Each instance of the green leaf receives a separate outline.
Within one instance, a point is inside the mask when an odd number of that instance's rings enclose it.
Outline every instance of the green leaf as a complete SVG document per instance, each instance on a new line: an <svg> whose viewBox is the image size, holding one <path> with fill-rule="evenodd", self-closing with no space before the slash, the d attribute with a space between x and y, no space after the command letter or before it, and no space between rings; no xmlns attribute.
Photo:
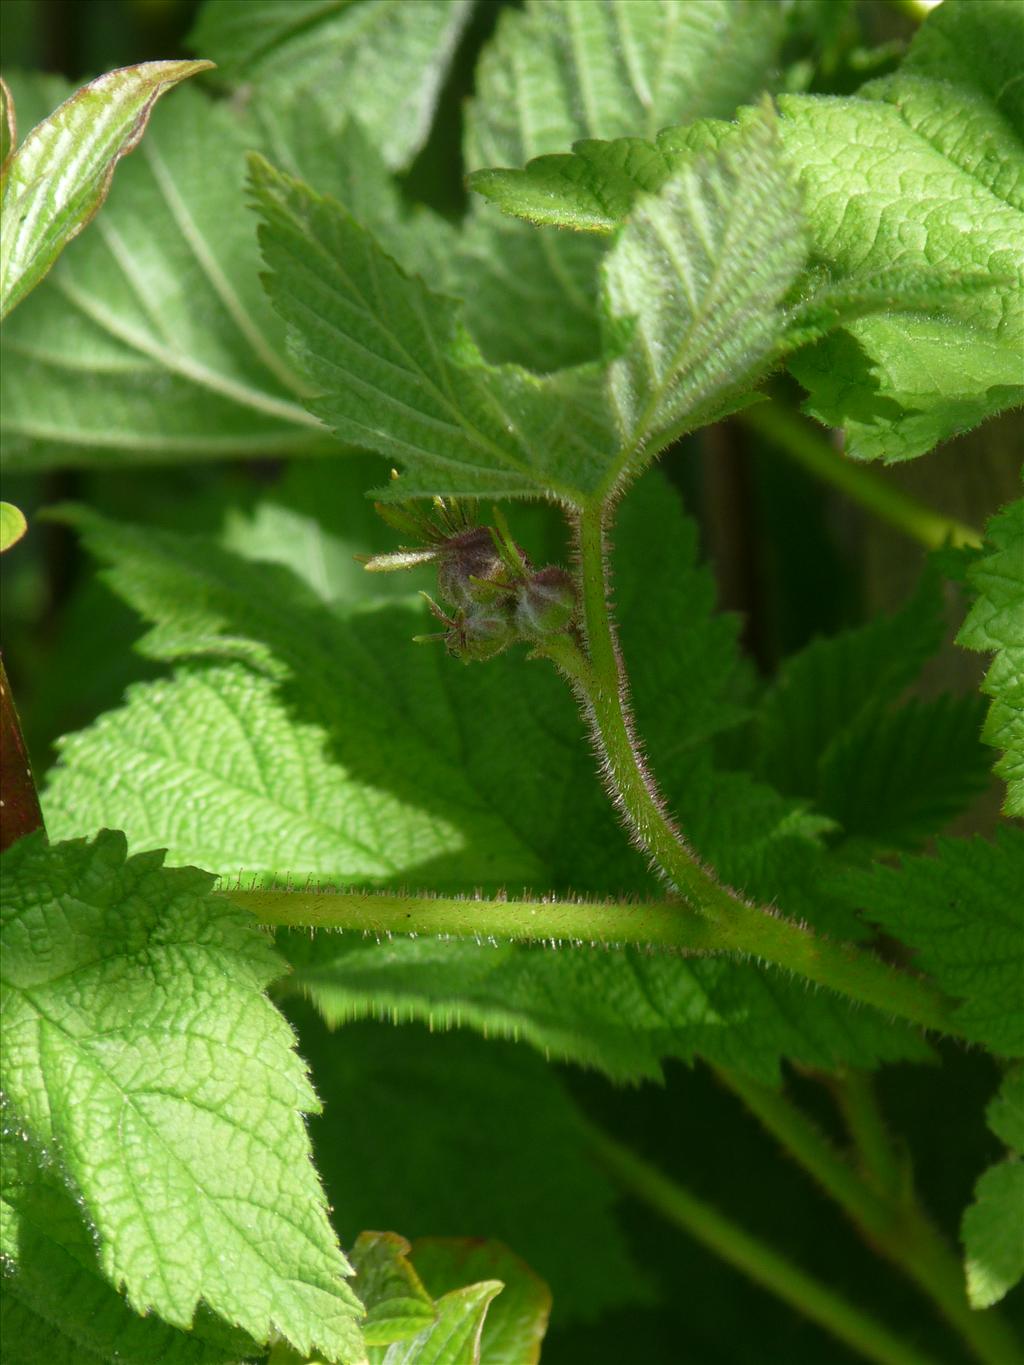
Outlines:
<svg viewBox="0 0 1024 1365"><path fill-rule="evenodd" d="M842 324L848 330L794 356L789 367L810 391L809 410L830 425L845 427L849 452L865 458L906 459L1020 399L1019 355L1024 339L1020 256L1024 119L1007 59L1024 40L1022 11L1010 3L978 5L955 0L928 18L900 71L848 98L782 97L780 139L803 195L813 256L827 273L828 288L787 340L813 342ZM625 220L642 192L657 191L702 145L730 138L728 125L705 123L655 132L637 122L616 129L619 141L596 142L592 127L563 127L564 141L543 146L498 138L482 164L518 166L544 152L523 170L485 170L472 175L469 183L508 211L544 223L606 233ZM584 132L591 134L568 155L562 151Z"/></svg>
<svg viewBox="0 0 1024 1365"><path fill-rule="evenodd" d="M1024 500L1019 500L991 519L987 529L987 540L993 551L974 565L967 574L978 596L957 638L958 643L972 649L995 652L995 659L982 684L982 689L992 700L983 734L984 741L1004 751L994 770L1007 781L1004 809L1008 815L1024 816Z"/></svg>
<svg viewBox="0 0 1024 1365"><path fill-rule="evenodd" d="M410 468L403 494L440 491L501 496L557 492L568 500L596 482L616 446L596 367L567 371L542 379L514 367L488 367L459 320L459 307L405 274L349 214L256 158L251 163L253 188L264 218L259 237L271 275L266 283L275 306L289 324L292 347L316 387L325 394L310 405L346 442L369 448Z"/></svg>
<svg viewBox="0 0 1024 1365"><path fill-rule="evenodd" d="M968 1293L972 1306L979 1309L992 1306L1019 1282L1024 1272L1024 1162L1019 1158L998 1163L982 1174L975 1187L975 1200L964 1213L962 1235L966 1250L966 1269Z"/></svg>
<svg viewBox="0 0 1024 1365"><path fill-rule="evenodd" d="M893 615L877 617L864 625L827 638L819 638L784 662L775 681L759 705L754 724L753 772L783 793L818 799L826 780L823 768L834 747L847 745L846 737L864 728L862 717L896 701L918 674L925 660L939 649L944 635L941 584L937 572L928 570L906 605ZM845 770L840 758L830 759L832 791Z"/></svg>
<svg viewBox="0 0 1024 1365"><path fill-rule="evenodd" d="M439 1318L432 1300L409 1259L410 1243L395 1233L364 1232L359 1235L349 1255L356 1276L356 1285L367 1314L362 1324L364 1340L371 1347L406 1340L434 1324Z"/></svg>
<svg viewBox="0 0 1024 1365"><path fill-rule="evenodd" d="M313 382L325 395L310 405L346 442L368 446L407 468L406 479L389 496L444 492L494 495L555 494L575 504L602 497L627 473L634 473L673 437L745 402L745 392L770 362L786 324L780 304L804 261L794 219L800 204L778 161L769 124L758 119L731 141L727 154L684 171L638 212L608 259L604 275L608 313L623 335L623 354L606 369L588 365L541 378L511 366L487 366L463 327L457 307L404 274L347 213L259 161L253 161L254 190L265 217L260 239L272 273L268 285L274 303L291 326L291 344Z"/></svg>
<svg viewBox="0 0 1024 1365"><path fill-rule="evenodd" d="M868 917L915 950L916 965L931 974L942 989L962 1002L954 1015L966 1036L1005 1056L1024 1055L1024 1016L1020 988L1024 959L1024 909L1019 891L1024 881L1024 830L1003 825L991 844L981 839L936 841L937 856L904 859L901 868L875 866L872 872L850 872L844 879L844 896L863 908Z"/></svg>
<svg viewBox="0 0 1024 1365"><path fill-rule="evenodd" d="M345 456L291 462L279 482L247 510L234 505L226 510L220 543L228 550L247 559L284 565L324 602L366 603L373 598L408 598L415 587L431 590L435 579L429 567L420 574L368 574L354 556L358 553L384 553L394 549L394 532L384 524L364 492L382 477L381 462L371 457Z"/></svg>
<svg viewBox="0 0 1024 1365"><path fill-rule="evenodd" d="M52 1162L44 1167L25 1135L7 1123L0 1150L3 1188L0 1200L0 1253L5 1259L4 1291L0 1299L0 1327L11 1365L99 1365L152 1365L217 1365L236 1361L255 1348L253 1341L200 1310L193 1328L188 1333L150 1316L142 1317L132 1311L100 1271L92 1235Z"/></svg>
<svg viewBox="0 0 1024 1365"><path fill-rule="evenodd" d="M744 403L746 393L767 368L786 328L783 301L805 262L800 200L781 160L770 119L756 119L724 144L717 156L698 159L667 182L659 195L642 200L605 263L605 293L612 318L634 322L635 333L621 356L609 364L608 383L621 440L620 450L602 485L602 491L685 431L714 420Z"/></svg>
<svg viewBox="0 0 1024 1365"><path fill-rule="evenodd" d="M283 330L268 304L258 278L258 248L244 208L244 152L260 137L226 102L214 103L186 88L156 111L140 148L119 170L108 202L93 227L64 256L27 308L4 323L1 377L7 467L39 469L55 464L128 464L294 454L333 448L334 444L298 400L306 390L284 359ZM19 105L58 97L53 82L37 79L18 86ZM318 105L310 101L306 111L312 126Z"/></svg>
<svg viewBox="0 0 1024 1365"><path fill-rule="evenodd" d="M655 133L659 128L701 116L730 117L736 106L752 99L773 79L783 27L781 6L727 0L565 0L557 6L532 0L522 8L505 8L477 66L474 95L467 106L464 160L469 170L498 165L520 166L530 158L560 152L579 139ZM589 361L600 354L599 242L535 229L497 216L484 205L474 204L449 260L445 286L465 301L467 325L489 361L518 363L545 372Z"/></svg>
<svg viewBox="0 0 1024 1365"><path fill-rule="evenodd" d="M255 129L252 145L262 147L278 168L337 200L360 223L372 231L385 250L409 272L428 278L447 278L451 258L458 249L461 233L448 221L421 204L411 204L357 116L343 116L325 94L312 93L288 102L264 103L252 111Z"/></svg>
<svg viewBox="0 0 1024 1365"><path fill-rule="evenodd" d="M918 454L1021 399L1020 352L1024 337L1024 309L1021 304L1024 162L1024 117L1013 64L1024 38L1024 11L1011 1L980 5L948 0L921 27L905 64L895 75L869 85L855 98L783 97L782 139L801 184L815 253L838 276L893 267L940 271L950 281L947 305L927 318L898 314L852 323L847 331L792 359L789 367L809 391L808 409L826 423L844 427L849 453L861 458L905 459ZM991 276L992 287L957 297L958 280L978 274Z"/></svg>
<svg viewBox="0 0 1024 1365"><path fill-rule="evenodd" d="M392 169L407 166L427 138L442 83L472 9L472 0L416 0L415 4L394 4L387 0L248 0L242 7L233 0L208 0L189 39L196 50L211 54L218 65L218 76L235 85L253 83L265 101L316 93L317 89L330 88L333 103L358 116Z"/></svg>
<svg viewBox="0 0 1024 1365"><path fill-rule="evenodd" d="M1007 1072L1000 1090L989 1105L986 1114L989 1127L1008 1147L1018 1154L1024 1154L1024 1068L1018 1065L1013 1067Z"/></svg>
<svg viewBox="0 0 1024 1365"><path fill-rule="evenodd" d="M99 1237L102 1272L140 1313L153 1310L176 1327L189 1328L200 1300L262 1342L275 1330L306 1352L316 1345L334 1360L359 1359L358 1302L343 1281L349 1270L331 1231L301 1116L318 1107L286 1023L260 992L283 966L263 936L210 892L212 877L193 868L164 869L160 853L126 858L124 836L107 830L91 844L79 841L49 847L40 835L21 840L4 855L4 1089L16 1117L80 1196Z"/></svg>
<svg viewBox="0 0 1024 1365"><path fill-rule="evenodd" d="M845 856L867 849L914 849L968 805L988 784L984 753L979 737L982 719L979 698L945 696L896 704L931 655L939 649L945 632L939 564L930 560L917 590L900 611L831 637L818 639L786 661L760 703L742 757L755 774L783 792L813 801L816 808L843 828Z"/></svg>
<svg viewBox="0 0 1024 1365"><path fill-rule="evenodd" d="M433 1296L478 1279L504 1281L510 1296L498 1318L529 1319L539 1325L543 1286L528 1276L529 1292L521 1292L522 1265L476 1265L462 1278L449 1278L435 1262L420 1262L417 1239L475 1234L497 1239L514 1249L550 1287L557 1319L588 1318L649 1296L649 1286L635 1266L614 1212L617 1195L608 1177L587 1158L585 1119L560 1082L555 1068L526 1049L461 1033L434 1035L422 1028L393 1029L376 1024L354 1024L330 1034L308 1009L296 1010L304 1054L310 1057L325 1102L325 1114L310 1123L316 1157L342 1234L373 1219L404 1227L413 1245L413 1266ZM337 1141L337 1123L344 1123L344 1143Z"/></svg>
<svg viewBox="0 0 1024 1365"><path fill-rule="evenodd" d="M479 64L474 98L467 114L467 162L471 170L483 166L521 166L534 157L562 150L580 138L653 137L660 128L701 116L730 117L737 106L765 87L771 78L784 24L783 7L754 0L631 0L568 0L556 7L531 0L522 11L506 10Z"/></svg>
<svg viewBox="0 0 1024 1365"><path fill-rule="evenodd" d="M628 218L638 199L645 194L657 194L670 178L692 162L699 153L714 152L734 130L727 122L700 120L688 126L665 128L650 141L637 137L623 137L612 140L584 139L573 143L572 153L548 154L529 161L523 169L488 168L471 173L466 184L508 214L538 224L566 228L581 232L611 234Z"/></svg>
<svg viewBox="0 0 1024 1365"><path fill-rule="evenodd" d="M551 1291L520 1257L499 1242L474 1239L419 1238L412 1248L413 1263L432 1294L437 1296L463 1284L489 1279L499 1279L504 1287L498 1298L491 1303L485 1320L480 1345L481 1365L537 1365L551 1307Z"/></svg>
<svg viewBox="0 0 1024 1365"><path fill-rule="evenodd" d="M199 861L229 877L268 873L282 881L461 889L529 886L619 895L624 887L653 894L657 885L623 835L599 784L571 698L553 671L509 657L472 670L408 641L423 620L407 603L331 610L282 569L242 562L199 538L126 528L78 511L90 548L115 564L110 582L157 626L141 643L150 656L194 660L174 678L133 688L126 707L65 741L44 802L51 831L81 833L121 814L134 847L170 847L174 859ZM922 1051L916 1040L872 1015L741 962L690 959L659 963L640 954L557 953L422 940L381 945L327 935L295 979L334 1020L383 1013L514 1036L621 1077L660 1074L660 1057L708 1055L774 1080L781 1054L822 1066ZM697 565L697 535L662 476L652 473L623 505L616 535L624 558L616 588L640 734L648 744L669 801L695 844L727 880L845 937L859 932L845 907L834 908L823 892L822 820L741 775L715 774L704 746L710 736L741 718L745 676L735 655L735 621L713 615L715 588L707 570ZM515 531L539 564L562 555L517 509Z"/></svg>
<svg viewBox="0 0 1024 1365"><path fill-rule="evenodd" d="M117 162L139 144L153 107L161 95L185 79L212 66L208 61L188 62L149 62L111 72L76 91L57 110L31 130L11 157L3 173L0 220L3 248L0 258L0 317L5 317L37 285L69 242L89 223L106 198ZM4 127L14 112L8 108L5 87Z"/></svg>
<svg viewBox="0 0 1024 1365"><path fill-rule="evenodd" d="M17 134L14 102L6 82L0 77L0 177L5 177L9 168L10 162L17 144Z"/></svg>
<svg viewBox="0 0 1024 1365"><path fill-rule="evenodd" d="M501 1282L492 1280L456 1289L444 1295L436 1303L437 1321L420 1332L415 1338L386 1347L371 1347L368 1353L369 1365L483 1365L479 1345L484 1323L491 1303L502 1291Z"/></svg>
<svg viewBox="0 0 1024 1365"><path fill-rule="evenodd" d="M211 662L182 669L174 679L131 687L127 709L101 718L94 729L66 742L47 803L49 828L77 833L97 827L119 810L137 848L171 846L175 855L227 874L263 872L373 884L411 876L419 886L534 881L542 869L528 846L480 794L485 775L464 770L458 715L445 693L446 656L413 646L410 637L423 629L422 603L397 602L380 611L332 611L283 568L246 562L203 539L114 524L81 509L71 515L97 553L116 562L109 582L157 626L139 644L144 653L164 660L207 656Z"/></svg>
<svg viewBox="0 0 1024 1365"><path fill-rule="evenodd" d="M1000 1300L1024 1275L1024 1159L1024 1068L1016 1066L1007 1073L1000 1090L987 1111L989 1126L1012 1150L1009 1157L986 1170L975 1185L975 1201L964 1212L961 1233L965 1249L968 1296L974 1308L987 1308Z"/></svg>
<svg viewBox="0 0 1024 1365"><path fill-rule="evenodd" d="M23 537L27 530L27 521L20 509L10 503L0 501L0 553L9 549Z"/></svg>
<svg viewBox="0 0 1024 1365"><path fill-rule="evenodd" d="M892 710L882 704L866 705L821 756L816 805L842 827L846 839L876 849L916 849L945 826L987 788L990 781L986 751L979 737L985 708L979 697L944 694L927 701L913 699Z"/></svg>

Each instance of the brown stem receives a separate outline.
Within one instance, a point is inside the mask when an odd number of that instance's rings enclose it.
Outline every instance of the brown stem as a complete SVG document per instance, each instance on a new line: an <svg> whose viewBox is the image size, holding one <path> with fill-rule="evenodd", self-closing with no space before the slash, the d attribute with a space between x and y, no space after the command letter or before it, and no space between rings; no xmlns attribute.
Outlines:
<svg viewBox="0 0 1024 1365"><path fill-rule="evenodd" d="M36 786L13 698L3 662L0 657L0 851L5 850L22 837L44 826Z"/></svg>

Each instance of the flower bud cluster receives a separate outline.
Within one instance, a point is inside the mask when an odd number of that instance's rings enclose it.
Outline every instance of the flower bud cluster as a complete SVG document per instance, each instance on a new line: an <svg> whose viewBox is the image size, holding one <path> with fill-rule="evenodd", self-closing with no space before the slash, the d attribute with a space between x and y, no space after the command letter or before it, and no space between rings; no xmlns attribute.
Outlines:
<svg viewBox="0 0 1024 1365"><path fill-rule="evenodd" d="M423 545L363 560L369 571L390 571L433 561L437 566L439 604L426 597L432 613L446 629L418 640L441 640L450 654L467 662L492 658L519 640L540 647L547 639L572 629L576 610L576 591L569 573L555 565L535 569L525 551L513 541L501 514L495 509L495 526L478 525L475 504L434 498L431 515L410 504L377 504L381 516L397 530L415 535Z"/></svg>

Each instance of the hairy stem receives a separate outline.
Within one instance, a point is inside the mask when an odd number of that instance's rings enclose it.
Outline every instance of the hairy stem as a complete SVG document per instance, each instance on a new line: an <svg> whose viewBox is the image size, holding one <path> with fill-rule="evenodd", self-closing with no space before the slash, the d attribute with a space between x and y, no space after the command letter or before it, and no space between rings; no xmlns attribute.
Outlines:
<svg viewBox="0 0 1024 1365"><path fill-rule="evenodd" d="M974 1313L967 1300L962 1266L917 1202L907 1182L901 1182L903 1192L881 1188L865 1179L800 1110L779 1090L768 1088L737 1072L714 1068L717 1075L750 1109L779 1143L843 1210L866 1241L907 1274L932 1301L983 1365L1018 1365L1022 1361L1021 1348L1004 1322L990 1313ZM884 1157L877 1147L885 1128L878 1113L869 1125L862 1114L857 1127L868 1140L874 1161L887 1181L895 1175L898 1162L890 1149Z"/></svg>
<svg viewBox="0 0 1024 1365"><path fill-rule="evenodd" d="M848 944L836 943L743 898L733 890L718 883L712 870L703 865L670 819L640 752L629 708L625 675L610 614L604 507L595 503L580 511L577 529L581 579L581 602L586 654L566 635L544 649L571 681L595 736L610 794L636 843L649 854L654 865L695 914L711 922L719 949L749 956L785 969L848 997L929 1027L949 1028L951 1011L948 1000L919 979L890 969L871 954Z"/></svg>
<svg viewBox="0 0 1024 1365"><path fill-rule="evenodd" d="M932 1365L917 1347L910 1346L823 1284L606 1134L591 1131L590 1143L594 1156L621 1185L744 1274L871 1361L884 1365Z"/></svg>
<svg viewBox="0 0 1024 1365"><path fill-rule="evenodd" d="M693 913L690 906L675 899L657 902L486 899L421 896L389 892L243 889L220 886L221 893L266 925L332 928L379 935L400 934L436 935L522 943L632 945L686 953L748 955L787 969L844 995L926 1028L956 1034L952 1002L925 981L895 969L856 947L817 938L797 925L739 903L743 917Z"/></svg>
<svg viewBox="0 0 1024 1365"><path fill-rule="evenodd" d="M816 477L830 484L872 513L928 549L935 549L948 542L956 546L979 546L983 542L980 533L971 526L942 514L891 484L880 474L834 449L821 429L777 402L753 405L740 414L738 420L779 448Z"/></svg>

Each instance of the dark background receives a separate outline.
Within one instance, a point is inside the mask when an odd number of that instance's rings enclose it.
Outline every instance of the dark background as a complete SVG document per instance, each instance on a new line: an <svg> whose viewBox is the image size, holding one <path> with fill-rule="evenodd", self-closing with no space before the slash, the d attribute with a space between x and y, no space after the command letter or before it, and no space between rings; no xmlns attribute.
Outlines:
<svg viewBox="0 0 1024 1365"><path fill-rule="evenodd" d="M810 476L734 422L684 442L666 456L666 466L700 524L718 579L722 606L742 613L745 647L763 674L818 633L830 633L900 604L920 571L921 549ZM782 1157L734 1097L720 1089L706 1069L670 1065L666 1088L615 1089L599 1077L567 1070L563 1078L588 1112L701 1195L946 1362L959 1358L927 1302L867 1250L798 1168ZM623 1201L620 1211L630 1244L662 1302L554 1329L544 1353L545 1365L821 1365L858 1359L636 1203ZM116 704L126 683L154 671L129 650L139 632L135 618L98 583L66 530L41 526L4 561L4 649L39 774L52 762L52 741ZM941 1068L891 1067L880 1076L880 1094L894 1130L907 1136L923 1198L952 1241L976 1175L1000 1153L982 1112L997 1083L995 1067L985 1056L948 1045ZM3 66L39 68L79 80L120 65L189 54L184 40L198 8L197 0L1 0ZM278 475L279 466L264 463L115 473L63 472L7 480L4 495L27 509L71 497L173 524L180 508L246 502ZM978 526L1015 492L1023 424L1011 416L883 476L947 513ZM500 3L484 0L461 46L431 139L405 178L407 193L457 217L464 205L458 142L461 99L470 91L476 54L492 29ZM912 29L893 6L872 2L849 8L837 0L847 38L819 64L816 87L843 91L862 79L849 55L857 47L905 41ZM983 661L950 647L929 671L926 687L976 687ZM331 1038L318 1021L301 1015L303 1049L318 1076L328 1075ZM794 1094L831 1129L834 1119L820 1086L796 1077ZM999 803L996 793L979 802L957 828L960 833L989 829ZM781 382L779 395L796 405L797 393ZM445 1066L446 1040L437 1038L438 1067ZM104 620L100 649L91 623Z"/></svg>

